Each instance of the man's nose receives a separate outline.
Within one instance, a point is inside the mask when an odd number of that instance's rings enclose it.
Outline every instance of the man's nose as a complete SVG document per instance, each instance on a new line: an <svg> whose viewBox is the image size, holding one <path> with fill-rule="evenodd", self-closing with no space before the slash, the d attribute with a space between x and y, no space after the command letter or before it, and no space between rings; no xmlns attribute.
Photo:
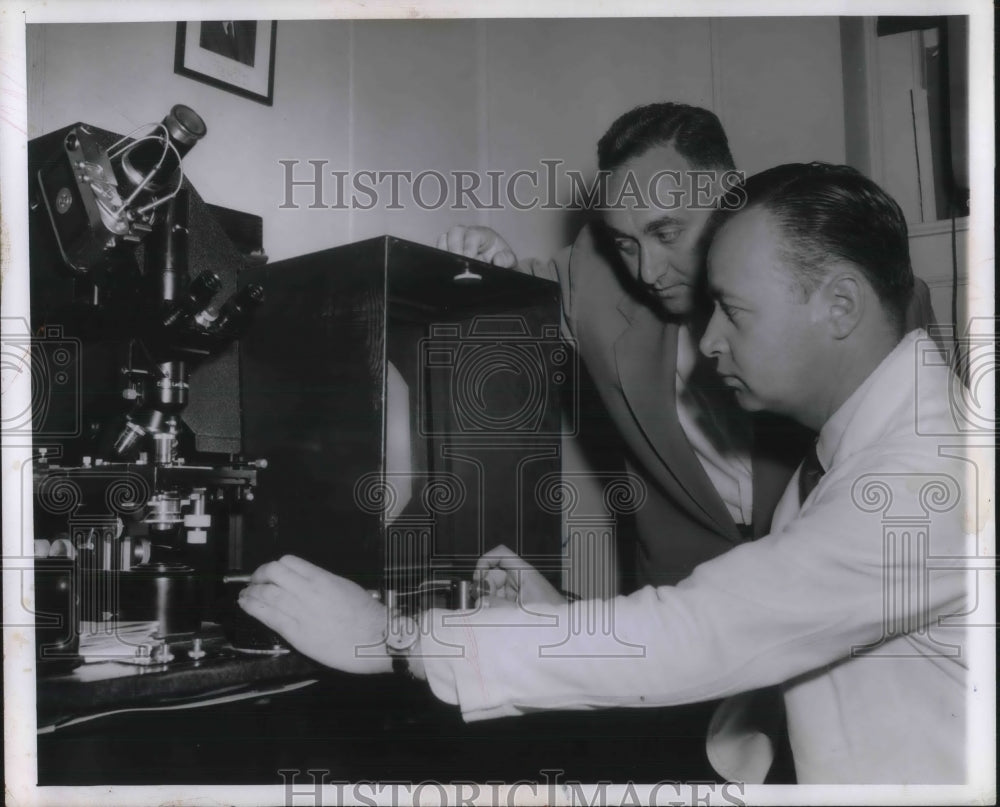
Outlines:
<svg viewBox="0 0 1000 807"><path fill-rule="evenodd" d="M658 280L666 271L666 261L663 255L658 254L647 246L643 245L640 250L639 265L639 277L642 282L651 286L655 285Z"/></svg>
<svg viewBox="0 0 1000 807"><path fill-rule="evenodd" d="M721 333L718 308L716 308L711 317L704 333L699 343L699 348L702 353L709 357L716 357L725 351L727 345Z"/></svg>

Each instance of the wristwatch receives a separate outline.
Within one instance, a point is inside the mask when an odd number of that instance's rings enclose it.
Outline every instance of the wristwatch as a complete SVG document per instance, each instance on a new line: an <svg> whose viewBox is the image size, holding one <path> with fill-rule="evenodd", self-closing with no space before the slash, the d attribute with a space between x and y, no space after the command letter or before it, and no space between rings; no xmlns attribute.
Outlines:
<svg viewBox="0 0 1000 807"><path fill-rule="evenodd" d="M402 615L398 613L391 613L385 639L387 651L392 660L393 673L410 674L408 658L419 637L419 629L416 621L411 617Z"/></svg>

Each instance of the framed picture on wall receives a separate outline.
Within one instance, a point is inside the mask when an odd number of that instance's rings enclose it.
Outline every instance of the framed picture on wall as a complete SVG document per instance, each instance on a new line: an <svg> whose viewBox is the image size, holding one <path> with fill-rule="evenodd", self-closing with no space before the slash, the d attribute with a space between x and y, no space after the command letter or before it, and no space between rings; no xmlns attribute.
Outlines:
<svg viewBox="0 0 1000 807"><path fill-rule="evenodd" d="M254 21L226 20L212 21L178 22L175 52L175 72L179 74L267 105L273 105L273 96L275 61L276 20Z"/></svg>

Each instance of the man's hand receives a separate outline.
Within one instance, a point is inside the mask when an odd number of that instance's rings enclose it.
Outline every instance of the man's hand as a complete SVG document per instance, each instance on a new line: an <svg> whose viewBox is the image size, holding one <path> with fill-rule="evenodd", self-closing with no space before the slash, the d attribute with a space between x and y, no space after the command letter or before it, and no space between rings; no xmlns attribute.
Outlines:
<svg viewBox="0 0 1000 807"><path fill-rule="evenodd" d="M566 603L566 598L539 572L503 544L487 552L478 560L474 576L475 580L486 580L495 596L525 605L560 605Z"/></svg>
<svg viewBox="0 0 1000 807"><path fill-rule="evenodd" d="M504 268L516 267L517 259L512 249L502 237L492 229L482 226L468 226L456 225L440 236L437 243L437 248Z"/></svg>
<svg viewBox="0 0 1000 807"><path fill-rule="evenodd" d="M276 561L262 565L253 573L250 584L239 594L239 603L243 610L279 634L298 651L320 663L343 671L355 673L377 673L391 671L391 662L383 643L387 621L386 608L368 592L349 580L337 576L298 557L287 555Z"/></svg>

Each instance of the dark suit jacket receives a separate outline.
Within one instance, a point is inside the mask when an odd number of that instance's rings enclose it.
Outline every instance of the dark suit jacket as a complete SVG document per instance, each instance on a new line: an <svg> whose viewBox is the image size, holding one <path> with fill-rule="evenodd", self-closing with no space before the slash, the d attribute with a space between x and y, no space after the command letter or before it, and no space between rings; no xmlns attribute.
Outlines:
<svg viewBox="0 0 1000 807"><path fill-rule="evenodd" d="M634 580L625 584L626 590L647 585L676 584L697 566L749 538L742 535L690 445L677 417L675 390L678 325L661 317L628 290L618 271L599 249L591 227L584 227L572 246L547 263L532 260L524 268L560 282L566 327L576 341L579 354L622 441L626 468L642 478L648 491L645 502L636 513L637 540ZM768 533L774 509L813 436L799 425L781 417L764 414L753 416L753 538ZM926 285L920 282L908 319L909 329L934 322Z"/></svg>

